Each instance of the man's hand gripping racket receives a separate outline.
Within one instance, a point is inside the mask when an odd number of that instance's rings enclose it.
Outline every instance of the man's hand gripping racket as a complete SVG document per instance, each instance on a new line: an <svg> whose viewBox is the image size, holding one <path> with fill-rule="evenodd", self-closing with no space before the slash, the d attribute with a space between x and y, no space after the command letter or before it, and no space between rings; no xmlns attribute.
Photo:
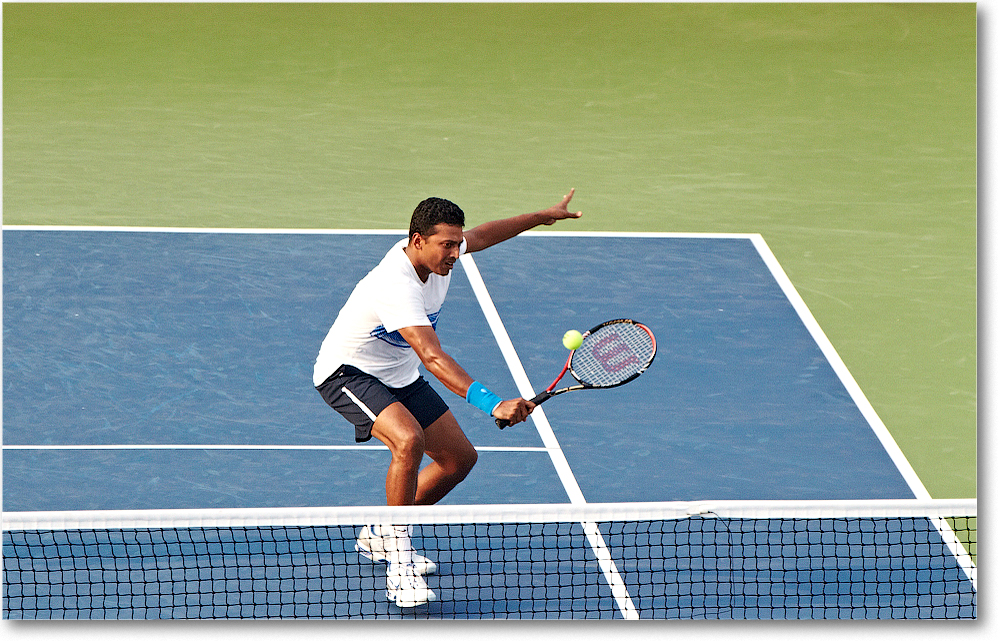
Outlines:
<svg viewBox="0 0 1000 643"><path fill-rule="evenodd" d="M656 353L656 342L652 331L644 325L629 319L618 319L605 322L584 333L581 345L570 353L566 363L559 375L546 390L534 397L531 402L538 405L552 397L570 391L589 389L617 387L633 380L643 373L652 363ZM556 390L557 385L568 370L578 383ZM496 424L502 429L510 425L506 420L497 419Z"/></svg>

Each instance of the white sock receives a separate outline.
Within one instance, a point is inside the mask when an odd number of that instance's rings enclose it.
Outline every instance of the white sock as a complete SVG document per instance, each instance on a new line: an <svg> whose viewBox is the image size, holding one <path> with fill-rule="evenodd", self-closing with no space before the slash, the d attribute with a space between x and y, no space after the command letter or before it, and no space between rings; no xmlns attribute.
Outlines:
<svg viewBox="0 0 1000 643"><path fill-rule="evenodd" d="M410 528L407 526L395 525L375 525L374 527L382 538L385 551L390 563L405 565L412 563L412 555L413 551L410 539Z"/></svg>

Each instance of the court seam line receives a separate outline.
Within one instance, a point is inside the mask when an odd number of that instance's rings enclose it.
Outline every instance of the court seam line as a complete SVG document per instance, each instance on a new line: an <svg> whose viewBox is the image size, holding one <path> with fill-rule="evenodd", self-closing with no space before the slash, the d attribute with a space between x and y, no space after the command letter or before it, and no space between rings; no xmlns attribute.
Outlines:
<svg viewBox="0 0 1000 643"><path fill-rule="evenodd" d="M470 254L462 254L460 262L522 397L529 399L534 396L533 389L510 337L474 260ZM584 532L619 610L626 620L637 620L639 615L605 540L597 524L593 522L581 522ZM547 452L572 504L586 505L586 500L541 406L533 411L531 418L544 444L551 449Z"/></svg>

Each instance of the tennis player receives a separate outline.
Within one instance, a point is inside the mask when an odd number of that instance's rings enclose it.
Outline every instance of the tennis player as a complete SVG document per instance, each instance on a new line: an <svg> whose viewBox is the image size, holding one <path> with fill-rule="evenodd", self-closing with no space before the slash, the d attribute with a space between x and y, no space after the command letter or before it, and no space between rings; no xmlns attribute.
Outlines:
<svg viewBox="0 0 1000 643"><path fill-rule="evenodd" d="M322 343L314 368L314 385L327 403L355 426L355 440L363 443L374 437L387 445L392 455L386 478L387 505L435 504L468 475L478 459L477 453L443 400L417 370L421 364L448 389L486 414L514 424L525 421L535 405L520 397L505 400L475 380L442 347L435 326L447 293L454 264L462 253L480 251L535 227L583 215L567 210L574 193L573 189L557 205L540 211L485 223L465 232L465 213L452 202L438 198L425 199L416 208L411 219L408 238L395 244L381 262L358 283ZM372 525L362 528L355 549L366 558L387 563L387 596L401 606L416 606L436 598L421 576L435 572L436 563L412 551L408 526ZM432 461L421 470L419 466L425 453Z"/></svg>

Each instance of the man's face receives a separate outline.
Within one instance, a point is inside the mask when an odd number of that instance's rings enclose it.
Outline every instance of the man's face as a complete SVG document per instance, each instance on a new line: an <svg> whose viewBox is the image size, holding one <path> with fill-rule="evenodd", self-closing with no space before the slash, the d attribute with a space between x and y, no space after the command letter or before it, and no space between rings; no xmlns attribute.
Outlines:
<svg viewBox="0 0 1000 643"><path fill-rule="evenodd" d="M444 276L449 274L460 255L460 247L464 237L462 227L448 224L437 224L428 237L419 236L417 247L421 265L431 272Z"/></svg>

